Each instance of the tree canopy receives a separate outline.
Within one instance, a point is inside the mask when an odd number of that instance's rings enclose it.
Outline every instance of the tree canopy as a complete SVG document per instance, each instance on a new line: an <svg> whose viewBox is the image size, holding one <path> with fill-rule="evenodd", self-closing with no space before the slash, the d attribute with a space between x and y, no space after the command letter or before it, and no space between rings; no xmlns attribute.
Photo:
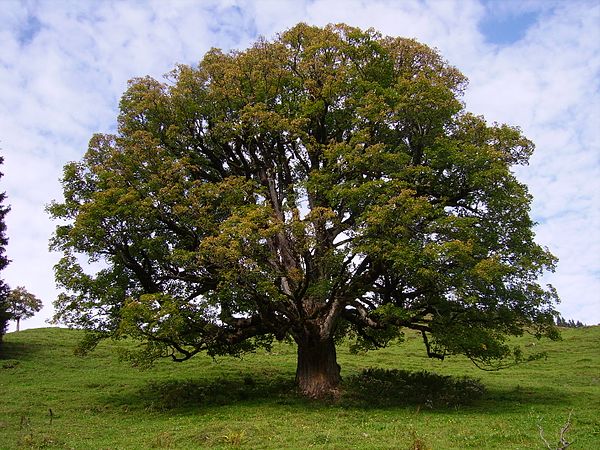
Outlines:
<svg viewBox="0 0 600 450"><path fill-rule="evenodd" d="M56 267L56 280L64 290L56 302L56 320L94 332L97 338L131 336L144 342L139 356L148 361L166 355L180 362L204 350L213 355L242 353L290 337L298 346L297 383L304 394L317 397L335 389L340 379L334 344L345 335L360 349L378 348L401 338L405 329L420 331L429 357L464 354L479 365L492 365L521 352L507 345L507 336L530 332L538 336L556 337L553 321L556 291L538 284L540 274L555 267L555 257L535 242L530 211L531 196L510 168L527 162L535 146L516 127L492 124L466 111L461 98L467 79L434 50L411 39L389 37L340 24L321 28L300 24L269 41L261 39L246 51L209 50L197 67L179 66L162 82L149 77L133 79L121 100L117 135L95 134L83 159L64 166L63 200L49 206L50 214L61 222L50 245L64 255ZM96 263L96 271L86 271L81 255Z"/></svg>
<svg viewBox="0 0 600 450"><path fill-rule="evenodd" d="M20 286L11 290L7 297L8 307L8 311L11 320L15 320L17 323L17 332L19 329L20 321L31 317L41 310L43 306L42 301L34 295L29 293L24 287Z"/></svg>

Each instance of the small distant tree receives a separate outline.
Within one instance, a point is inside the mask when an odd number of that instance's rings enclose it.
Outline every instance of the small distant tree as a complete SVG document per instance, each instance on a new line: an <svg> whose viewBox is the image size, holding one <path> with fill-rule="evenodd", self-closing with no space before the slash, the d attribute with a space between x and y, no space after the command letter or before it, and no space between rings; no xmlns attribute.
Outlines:
<svg viewBox="0 0 600 450"><path fill-rule="evenodd" d="M6 206L3 206L6 195L4 192L0 192L0 272L8 265L9 261L5 254L5 247L8 242L8 240L5 234L6 229L5 220L5 215L9 212L10 208ZM7 327L8 320L10 320L10 315L8 311L8 304L7 299L10 289L5 283L3 279L0 278L0 343ZM3 157L0 155L0 166L3 162ZM3 175L0 171L0 179Z"/></svg>
<svg viewBox="0 0 600 450"><path fill-rule="evenodd" d="M20 320L32 317L33 315L41 310L43 306L41 300L34 295L30 293L23 287L18 287L15 289L11 290L8 296L8 309L11 320L15 320L17 325L17 331L19 331L20 325Z"/></svg>

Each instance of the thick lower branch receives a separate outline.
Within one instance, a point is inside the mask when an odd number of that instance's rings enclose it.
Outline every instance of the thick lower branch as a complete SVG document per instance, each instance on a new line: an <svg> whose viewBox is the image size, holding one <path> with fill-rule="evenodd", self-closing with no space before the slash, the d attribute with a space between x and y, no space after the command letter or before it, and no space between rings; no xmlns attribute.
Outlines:
<svg viewBox="0 0 600 450"><path fill-rule="evenodd" d="M160 336L138 328L139 335L151 342L156 342L164 344L173 350L169 355L173 360L179 362L188 360L198 353L204 351L208 351L212 348L227 347L235 346L253 337L274 334L278 336L287 333L287 328L276 330L266 326L259 317L251 317L247 318L231 318L222 326L207 322L200 324L195 324L195 329L190 331L188 336L177 340L169 337Z"/></svg>

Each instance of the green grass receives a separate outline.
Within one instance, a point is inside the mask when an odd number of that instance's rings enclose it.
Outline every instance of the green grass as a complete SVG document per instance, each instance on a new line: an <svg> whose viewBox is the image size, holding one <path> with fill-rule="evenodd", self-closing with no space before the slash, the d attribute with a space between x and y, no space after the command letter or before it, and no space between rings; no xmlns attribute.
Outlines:
<svg viewBox="0 0 600 450"><path fill-rule="evenodd" d="M483 372L459 356L442 362L427 359L417 336L409 335L404 344L365 354L351 355L343 344L338 351L344 382L340 399L324 402L307 401L294 394L295 348L278 344L273 351L246 355L243 359L198 357L184 363L160 362L152 369L141 371L118 359L117 349L126 343L105 342L86 358L73 355L73 348L81 337L80 332L54 328L30 330L6 335L0 359L0 449L27 448L124 449L166 448L339 449L528 449L545 448L537 430L540 424L548 441L557 442L557 435L572 410L572 426L566 438L574 442L570 449L600 449L600 327L564 329L562 342L540 342L528 337L519 339L531 350L548 352L548 358L498 372Z"/></svg>

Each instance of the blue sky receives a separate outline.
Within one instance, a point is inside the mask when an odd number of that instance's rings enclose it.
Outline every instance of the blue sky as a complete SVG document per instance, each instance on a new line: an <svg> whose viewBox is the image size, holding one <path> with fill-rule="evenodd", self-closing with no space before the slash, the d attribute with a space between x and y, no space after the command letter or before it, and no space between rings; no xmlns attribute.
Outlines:
<svg viewBox="0 0 600 450"><path fill-rule="evenodd" d="M503 9L497 6L501 0L490 1L485 2L486 12L478 24L478 28L488 43L504 46L513 44L525 38L527 31L540 17L541 11L534 9L529 10L517 9Z"/></svg>
<svg viewBox="0 0 600 450"><path fill-rule="evenodd" d="M45 302L43 312L21 324L24 328L44 326L56 294L52 268L59 256L48 252L48 240L55 226L44 212L45 205L61 196L59 180L64 163L81 158L93 132L114 132L119 98L130 78L147 75L160 78L178 63L195 64L209 48L245 49L260 35L269 38L301 21L316 25L343 22L364 28L372 27L386 35L411 37L436 48L471 80L464 98L467 109L491 121L518 125L538 146L529 166L518 169L518 178L527 183L534 198L532 214L537 223L537 239L561 259L556 273L547 275L544 280L555 285L562 299L559 309L564 316L592 324L600 323L600 5L599 1L507 0L318 0L304 1L252 0L192 1L185 0L127 1L22 1L0 0L0 152L5 158L0 189L6 191L12 210L7 217L9 244L6 252L13 262L0 275L13 287L23 285Z"/></svg>

